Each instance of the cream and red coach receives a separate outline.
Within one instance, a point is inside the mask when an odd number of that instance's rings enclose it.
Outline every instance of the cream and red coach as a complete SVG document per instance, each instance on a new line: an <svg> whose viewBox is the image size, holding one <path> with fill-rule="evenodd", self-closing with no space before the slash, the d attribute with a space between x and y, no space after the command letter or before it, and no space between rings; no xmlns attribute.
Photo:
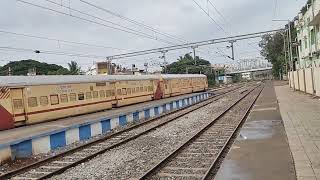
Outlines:
<svg viewBox="0 0 320 180"><path fill-rule="evenodd" d="M143 75L139 76L125 75L98 75L96 76L0 76L0 130L10 129L20 125L38 123L65 117L94 112L137 103L180 95L195 92L205 91L208 87L206 75Z"/></svg>

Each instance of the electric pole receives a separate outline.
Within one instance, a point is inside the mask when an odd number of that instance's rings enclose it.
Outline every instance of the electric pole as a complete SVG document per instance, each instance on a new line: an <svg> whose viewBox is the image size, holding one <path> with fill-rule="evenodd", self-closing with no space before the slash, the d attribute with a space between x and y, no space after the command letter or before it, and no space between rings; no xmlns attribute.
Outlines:
<svg viewBox="0 0 320 180"><path fill-rule="evenodd" d="M166 75L167 72L167 66L166 57L166 53L169 51L161 51L161 52L163 55L159 58L164 59L164 71Z"/></svg>
<svg viewBox="0 0 320 180"><path fill-rule="evenodd" d="M194 64L197 65L196 58L196 50L194 50L198 47L196 46L192 46L191 48L193 49L193 52L194 62L195 60Z"/></svg>
<svg viewBox="0 0 320 180"><path fill-rule="evenodd" d="M232 52L232 60L235 60L234 53L234 42L236 41L230 41L230 45Z"/></svg>
<svg viewBox="0 0 320 180"><path fill-rule="evenodd" d="M227 46L227 48L231 48L232 54L230 58L230 56L226 56L229 58L233 60L235 60L234 51L234 43L236 42L234 39L233 41L229 41L230 45L231 46Z"/></svg>

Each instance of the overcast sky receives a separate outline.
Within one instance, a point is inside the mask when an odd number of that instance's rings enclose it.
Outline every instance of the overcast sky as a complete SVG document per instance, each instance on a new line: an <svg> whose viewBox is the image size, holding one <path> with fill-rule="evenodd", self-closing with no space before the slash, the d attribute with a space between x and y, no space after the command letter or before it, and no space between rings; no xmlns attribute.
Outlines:
<svg viewBox="0 0 320 180"><path fill-rule="evenodd" d="M4 65L10 61L25 59L35 59L43 62L59 64L65 66L72 60L77 61L84 71L96 61L103 61L106 56L133 51L168 46L164 41L176 44L182 43L181 41L158 34L140 26L131 23L106 12L95 8L78 0L22 0L24 1L52 9L66 14L61 14L14 0L0 0L0 31L5 31L62 40L95 45L104 47L87 46L52 40L46 40L14 35L0 32L0 65ZM98 6L157 29L162 33L166 33L189 42L205 40L232 35L236 35L282 28L285 22L272 22L272 19L293 19L307 0L211 0L214 7L205 0L84 0ZM214 63L225 63L230 61L223 56L231 54L230 49L226 49L227 44L217 44L198 49L196 54ZM236 59L255 57L259 56L258 38L239 42L235 45ZM149 62L154 69L158 67L160 53L151 55L113 61L128 67L134 63L143 68L143 63ZM177 57L191 51L191 48L167 53L168 62L176 61ZM49 51L54 54L35 54L32 50ZM96 17L90 17L73 11L66 7L71 8ZM195 1L213 18L211 20L197 5ZM115 24L122 25L117 27L126 30L113 29L107 26L116 27ZM65 56L75 54L88 57L79 57ZM134 30L134 34L123 31L131 31ZM65 55L56 55L58 51ZM18 48L13 50L3 47ZM83 18L81 20L73 16ZM113 49L107 47L118 48Z"/></svg>

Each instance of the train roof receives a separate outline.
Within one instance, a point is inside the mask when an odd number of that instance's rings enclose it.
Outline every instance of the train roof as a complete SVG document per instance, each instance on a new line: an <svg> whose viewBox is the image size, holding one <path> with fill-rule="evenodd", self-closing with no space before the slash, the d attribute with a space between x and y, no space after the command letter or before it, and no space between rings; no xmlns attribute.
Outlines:
<svg viewBox="0 0 320 180"><path fill-rule="evenodd" d="M0 76L0 86L24 86L41 85L64 84L86 83L93 82L105 82L122 81L145 80L150 80L159 79L160 76L164 79L182 78L201 77L205 77L205 75L194 74L168 74L164 75L61 75L41 76Z"/></svg>
<svg viewBox="0 0 320 180"><path fill-rule="evenodd" d="M100 82L112 82L122 80L122 81L141 80L148 80L159 79L159 77L154 75L143 75L139 76L129 75L52 75L48 76L0 76L0 86L22 86L41 85L46 84L44 85L57 84L72 84L79 83Z"/></svg>
<svg viewBox="0 0 320 180"><path fill-rule="evenodd" d="M206 77L206 75L200 74L163 74L160 76L164 79L168 79L183 78L202 78Z"/></svg>

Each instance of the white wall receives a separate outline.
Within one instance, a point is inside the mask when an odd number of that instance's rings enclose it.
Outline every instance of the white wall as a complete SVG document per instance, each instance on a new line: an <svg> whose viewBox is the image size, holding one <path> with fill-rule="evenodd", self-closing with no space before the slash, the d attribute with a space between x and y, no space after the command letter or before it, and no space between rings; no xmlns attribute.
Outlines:
<svg viewBox="0 0 320 180"><path fill-rule="evenodd" d="M306 93L313 94L313 86L312 73L311 68L306 68L305 71L305 77L306 89Z"/></svg>
<svg viewBox="0 0 320 180"><path fill-rule="evenodd" d="M317 68L315 68L314 71L315 87L317 97L318 96L320 96L320 67Z"/></svg>

